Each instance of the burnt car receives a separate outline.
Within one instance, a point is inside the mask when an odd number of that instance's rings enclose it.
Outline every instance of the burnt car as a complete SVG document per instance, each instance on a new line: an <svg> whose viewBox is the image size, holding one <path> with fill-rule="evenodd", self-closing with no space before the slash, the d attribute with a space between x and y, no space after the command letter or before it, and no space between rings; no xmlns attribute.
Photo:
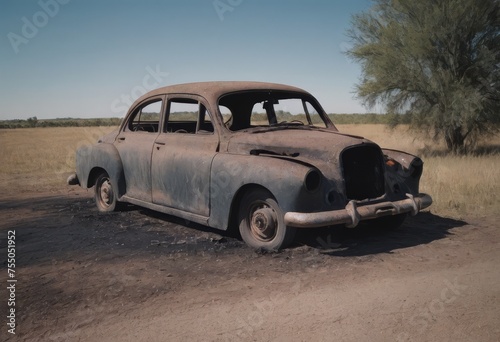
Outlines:
<svg viewBox="0 0 500 342"><path fill-rule="evenodd" d="M96 145L80 147L76 154L76 173L68 178L68 184L78 184L85 188L95 187L95 202L100 211L116 211L123 201L222 230L238 227L242 238L249 246L269 250L284 248L292 242L296 229L340 225L355 227L361 222L377 227L398 227L408 214L415 215L433 202L430 196L418 192L423 163L419 158L404 152L381 148L371 141L358 136L340 133L315 98L305 90L285 85L256 82L202 82L169 86L148 92L133 104L117 130L99 139Z"/></svg>

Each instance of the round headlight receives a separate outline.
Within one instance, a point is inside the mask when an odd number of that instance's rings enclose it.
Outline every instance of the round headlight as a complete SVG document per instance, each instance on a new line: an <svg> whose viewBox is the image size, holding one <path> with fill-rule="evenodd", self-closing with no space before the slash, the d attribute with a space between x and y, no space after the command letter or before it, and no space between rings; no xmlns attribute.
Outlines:
<svg viewBox="0 0 500 342"><path fill-rule="evenodd" d="M321 183L321 174L318 170L314 169L311 169L306 175L304 181L304 185L307 191L312 192L316 191L319 187Z"/></svg>

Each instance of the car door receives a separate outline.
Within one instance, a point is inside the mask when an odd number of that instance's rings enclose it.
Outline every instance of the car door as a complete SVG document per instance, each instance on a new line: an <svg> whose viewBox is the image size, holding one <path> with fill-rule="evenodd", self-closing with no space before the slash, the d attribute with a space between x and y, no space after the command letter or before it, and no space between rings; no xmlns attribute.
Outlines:
<svg viewBox="0 0 500 342"><path fill-rule="evenodd" d="M126 122L118 136L115 144L119 152L122 162L126 184L126 196L139 200L151 203L152 199L151 170L151 159L154 142L158 136L161 125L161 114L163 110L164 97L160 96L147 99L138 105L130 114L127 118Z"/></svg>
<svg viewBox="0 0 500 342"><path fill-rule="evenodd" d="M152 156L152 171L153 203L162 205L207 217L210 213L210 174L212 162L218 151L219 139L210 116L201 98L195 96L181 95L167 97L167 105L166 120L163 131L155 140Z"/></svg>

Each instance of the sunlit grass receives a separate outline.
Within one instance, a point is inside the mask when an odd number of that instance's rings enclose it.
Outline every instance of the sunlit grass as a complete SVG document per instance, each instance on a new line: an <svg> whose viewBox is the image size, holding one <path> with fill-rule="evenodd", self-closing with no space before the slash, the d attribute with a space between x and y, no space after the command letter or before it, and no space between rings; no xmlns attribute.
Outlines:
<svg viewBox="0 0 500 342"><path fill-rule="evenodd" d="M425 159L424 172L422 179L422 191L432 194L434 200L433 211L458 217L468 216L497 215L500 208L500 169L500 155L464 157L453 156L435 157L429 157Z"/></svg>
<svg viewBox="0 0 500 342"><path fill-rule="evenodd" d="M431 194L434 200L431 211L439 215L459 218L472 216L497 215L500 208L500 166L500 137L491 138L481 150L488 152L481 155L471 156L454 156L446 154L443 146L436 144L421 137L416 138L403 127L391 130L382 125L339 125L338 128L345 133L363 136L376 142L382 147L392 148L407 151L421 156L424 161L424 171L421 181L421 191ZM75 170L75 151L78 146L95 143L99 137L115 129L114 127L101 127L83 128L75 127L73 128L45 128L0 130L0 193L4 196L19 192L58 191L66 189L66 179L69 173Z"/></svg>
<svg viewBox="0 0 500 342"><path fill-rule="evenodd" d="M0 159L0 190L2 194L12 194L16 192L47 191L64 188L66 178L75 168L75 151L78 146L95 143L99 137L115 129L114 127L66 127L64 128L46 128L4 129L0 130L0 144L1 148Z"/></svg>

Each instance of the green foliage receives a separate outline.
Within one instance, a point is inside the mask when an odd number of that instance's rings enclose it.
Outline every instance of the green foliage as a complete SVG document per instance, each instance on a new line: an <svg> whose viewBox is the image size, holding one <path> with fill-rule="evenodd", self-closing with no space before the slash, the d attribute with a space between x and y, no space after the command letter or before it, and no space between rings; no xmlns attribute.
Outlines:
<svg viewBox="0 0 500 342"><path fill-rule="evenodd" d="M437 139L444 139L450 151L461 152L476 144L478 137L498 132L500 120L500 20L499 0L374 0L374 6L370 11L353 16L353 28L348 32L355 44L347 54L362 65L363 77L357 88L358 96L368 105L385 104L389 113L404 113L408 115L412 128L429 133Z"/></svg>
<svg viewBox="0 0 500 342"><path fill-rule="evenodd" d="M119 126L121 119L116 118L80 119L69 118L36 120L36 125L32 125L34 120L30 118L26 120L10 120L0 121L0 129L26 128L35 127L39 128L50 127L83 127L106 126ZM402 124L410 124L409 120L410 116L406 115L392 114L376 114L370 113L368 114L328 114L331 120L335 124L383 124L387 125ZM176 112L177 119L184 121L197 121L197 113L191 112ZM306 122L305 114L299 114L293 115L287 112L279 113L283 119L288 121L299 120ZM252 119L255 121L267 121L267 115L264 113L252 113ZM155 113L143 113L141 120L156 120ZM229 115L223 115L224 122L229 119Z"/></svg>
<svg viewBox="0 0 500 342"><path fill-rule="evenodd" d="M183 112L175 112L170 114L170 120L179 121L197 121L199 113L197 112L191 112L185 111Z"/></svg>
<svg viewBox="0 0 500 342"><path fill-rule="evenodd" d="M106 126L119 126L121 119L117 118L107 118L85 119L62 118L56 119L48 119L38 120L36 116L25 120L8 120L0 121L0 129L26 128L39 127L83 127Z"/></svg>
<svg viewBox="0 0 500 342"><path fill-rule="evenodd" d="M36 127L38 122L38 120L36 116L32 117L31 117L27 119L27 123L29 126L30 127Z"/></svg>
<svg viewBox="0 0 500 342"><path fill-rule="evenodd" d="M328 115L334 124L382 124L394 126L397 124L409 124L408 116L396 114L379 114L369 113L367 114L330 114Z"/></svg>
<svg viewBox="0 0 500 342"><path fill-rule="evenodd" d="M328 114L331 121L335 124L376 124L395 125L395 123L400 124L409 124L409 116L405 116L397 114L381 114L369 113L367 114ZM288 112L281 111L277 111L277 115L280 121L288 121L299 120L303 122L307 122L306 114L292 114ZM252 112L252 122L267 122L267 113L262 113ZM317 123L321 120L319 116L313 116L313 123Z"/></svg>

